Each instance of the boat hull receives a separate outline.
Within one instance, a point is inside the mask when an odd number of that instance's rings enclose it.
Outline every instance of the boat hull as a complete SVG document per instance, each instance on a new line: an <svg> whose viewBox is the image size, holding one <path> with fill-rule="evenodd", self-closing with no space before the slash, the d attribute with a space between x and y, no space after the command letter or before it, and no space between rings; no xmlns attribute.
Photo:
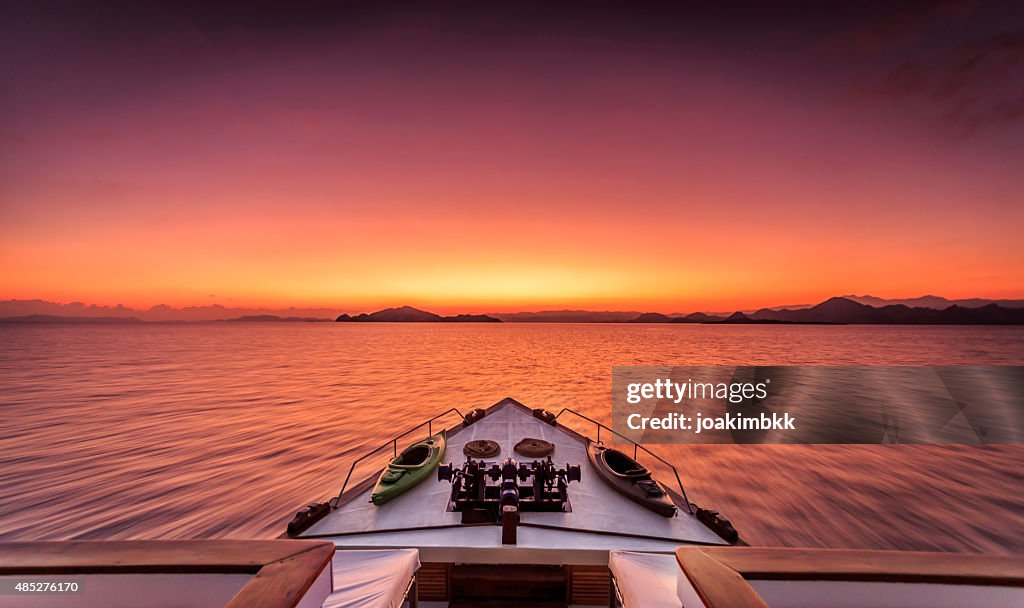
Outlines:
<svg viewBox="0 0 1024 608"><path fill-rule="evenodd" d="M676 507L663 486L653 478L647 469L620 451L588 440L587 449L589 459L598 476L613 489L638 504L664 517L673 517L676 512ZM624 470L624 465L630 468Z"/></svg>
<svg viewBox="0 0 1024 608"><path fill-rule="evenodd" d="M443 432L412 444L386 466L380 475L371 496L371 501L378 506L384 504L417 485L431 475L445 455L446 447L446 432Z"/></svg>

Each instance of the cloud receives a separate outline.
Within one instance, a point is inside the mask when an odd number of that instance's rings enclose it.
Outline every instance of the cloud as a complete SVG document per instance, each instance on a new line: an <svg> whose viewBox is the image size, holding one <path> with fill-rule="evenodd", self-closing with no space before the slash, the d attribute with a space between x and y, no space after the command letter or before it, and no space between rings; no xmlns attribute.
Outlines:
<svg viewBox="0 0 1024 608"><path fill-rule="evenodd" d="M1024 29L999 34L951 46L947 46L901 63L887 73L876 88L879 93L892 100L931 105L936 112L942 125L958 136L968 137L981 130L1006 128L1024 118Z"/></svg>
<svg viewBox="0 0 1024 608"><path fill-rule="evenodd" d="M870 54L878 54L896 48L915 44L928 34L930 29L952 21L961 21L974 13L978 3L972 0L919 1L899 5L892 10L883 10L856 25L844 36L840 36L839 40L851 45L860 52Z"/></svg>
<svg viewBox="0 0 1024 608"><path fill-rule="evenodd" d="M950 125L968 135L982 128L998 128L1018 121L1024 114L1024 30L1002 34L962 46L954 50L940 79L932 91L933 98L940 102L946 102L951 105L945 116Z"/></svg>
<svg viewBox="0 0 1024 608"><path fill-rule="evenodd" d="M897 99L905 99L920 94L928 85L932 77L931 70L924 63L917 61L909 61L899 65L888 73L879 87L879 91L890 97Z"/></svg>

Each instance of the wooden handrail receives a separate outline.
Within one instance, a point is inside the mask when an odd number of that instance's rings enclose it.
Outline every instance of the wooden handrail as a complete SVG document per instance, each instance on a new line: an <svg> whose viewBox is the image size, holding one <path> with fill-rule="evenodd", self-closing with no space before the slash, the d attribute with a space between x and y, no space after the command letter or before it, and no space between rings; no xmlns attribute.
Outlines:
<svg viewBox="0 0 1024 608"><path fill-rule="evenodd" d="M185 541L70 541L18 542L0 543L0 576L36 576L166 574L248 574L252 576L230 601L225 608L294 608L325 568L329 571L335 547L331 542L303 540L235 540L206 539Z"/></svg>
<svg viewBox="0 0 1024 608"><path fill-rule="evenodd" d="M844 549L761 548L745 547L690 547L677 548L675 557L685 576L704 605L710 608L767 608L767 604L750 583L755 580L792 581L838 581L845 582L1024 587L1024 557L968 554ZM979 595L976 605L984 605L984 598Z"/></svg>

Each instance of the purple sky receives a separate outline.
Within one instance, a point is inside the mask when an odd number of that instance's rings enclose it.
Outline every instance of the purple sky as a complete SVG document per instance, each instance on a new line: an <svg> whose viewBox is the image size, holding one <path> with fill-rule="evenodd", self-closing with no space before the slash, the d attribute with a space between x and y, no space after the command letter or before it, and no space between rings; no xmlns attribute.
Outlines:
<svg viewBox="0 0 1024 608"><path fill-rule="evenodd" d="M335 3L207 6L203 3L24 3L4 3L0 15L3 97L0 109L0 296L129 305L227 303L365 308L406 303L451 310L589 306L672 310L753 308L856 292L896 297L936 292L949 296L1024 297L1023 205L1024 111L1024 12L1017 3L736 3L692 8L669 3L542 3L339 6Z"/></svg>

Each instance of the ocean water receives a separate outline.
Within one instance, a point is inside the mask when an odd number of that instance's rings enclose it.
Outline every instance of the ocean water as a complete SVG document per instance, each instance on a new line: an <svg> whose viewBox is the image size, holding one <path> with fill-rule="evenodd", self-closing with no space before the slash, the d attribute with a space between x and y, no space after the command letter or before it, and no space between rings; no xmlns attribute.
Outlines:
<svg viewBox="0 0 1024 608"><path fill-rule="evenodd" d="M485 407L509 395L531 407L571 407L608 423L612 365L1024 365L1024 327L736 326L589 324L219 324L126 325L0 325L0 540L249 537L276 537L298 507L336 494L352 459L444 409ZM655 450L679 467L691 499L729 515L746 540L755 545L883 548L1024 553L1024 446L656 446ZM373 462L356 475L372 473Z"/></svg>

